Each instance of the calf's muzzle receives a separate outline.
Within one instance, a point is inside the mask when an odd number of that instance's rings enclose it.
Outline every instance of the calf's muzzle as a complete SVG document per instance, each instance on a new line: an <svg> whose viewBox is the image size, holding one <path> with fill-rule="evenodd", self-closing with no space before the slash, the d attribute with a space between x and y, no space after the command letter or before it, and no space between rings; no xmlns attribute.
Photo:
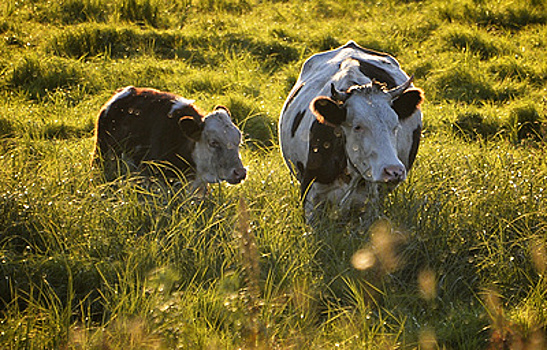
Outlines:
<svg viewBox="0 0 547 350"><path fill-rule="evenodd" d="M231 175L225 180L229 183L233 185L241 183L246 177L247 173L247 172L246 168L240 167L242 168L235 168L233 169Z"/></svg>

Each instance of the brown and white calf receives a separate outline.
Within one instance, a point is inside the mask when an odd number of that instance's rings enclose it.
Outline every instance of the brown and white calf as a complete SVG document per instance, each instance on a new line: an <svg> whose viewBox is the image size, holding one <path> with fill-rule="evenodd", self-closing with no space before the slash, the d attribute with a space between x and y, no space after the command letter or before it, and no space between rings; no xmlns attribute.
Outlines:
<svg viewBox="0 0 547 350"><path fill-rule="evenodd" d="M149 162L165 164L168 174L179 172L193 181L192 190L206 189L207 183L217 183L225 180L231 184L238 184L246 178L246 170L242 163L239 152L241 141L241 132L233 122L227 108L220 106L206 116L195 106L193 101L174 94L149 88L138 88L129 86L118 90L100 110L96 126L96 139L93 160L94 166L102 169L107 179L113 179L127 171L149 171L145 164Z"/></svg>
<svg viewBox="0 0 547 350"><path fill-rule="evenodd" d="M352 41L336 49L312 55L304 64L299 77L284 104L279 123L279 134L281 150L286 163L301 184L301 191L307 216L313 214L317 205L328 201L340 209L359 208L364 211L371 202L377 202L382 196L383 189L389 190L405 179L416 157L422 128L422 114L419 106L423 99L422 91L412 86L412 80L400 67L398 62L391 56L363 48Z"/></svg>

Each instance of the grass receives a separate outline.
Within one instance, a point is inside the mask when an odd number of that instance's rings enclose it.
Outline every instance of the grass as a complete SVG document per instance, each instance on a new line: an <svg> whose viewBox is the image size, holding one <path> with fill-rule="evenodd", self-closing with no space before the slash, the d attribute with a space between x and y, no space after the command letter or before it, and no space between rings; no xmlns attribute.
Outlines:
<svg viewBox="0 0 547 350"><path fill-rule="evenodd" d="M0 349L310 349L544 349L547 343L546 285L547 241L546 83L547 7L542 1L516 2L507 0L409 1L355 1L153 0L7 1L0 4L0 262ZM381 210L381 218L371 226L367 220L326 217L313 229L304 223L298 187L281 159L277 141L277 119L283 103L308 55L340 45L351 39L370 48L392 53L425 92L423 140L409 180L389 195ZM128 85L149 86L182 94L207 111L220 104L228 107L245 135L244 161L249 177L241 186L213 185L208 199L198 204L187 197L180 186L145 185L137 180L99 183L89 166L94 122L99 108L117 88Z"/></svg>

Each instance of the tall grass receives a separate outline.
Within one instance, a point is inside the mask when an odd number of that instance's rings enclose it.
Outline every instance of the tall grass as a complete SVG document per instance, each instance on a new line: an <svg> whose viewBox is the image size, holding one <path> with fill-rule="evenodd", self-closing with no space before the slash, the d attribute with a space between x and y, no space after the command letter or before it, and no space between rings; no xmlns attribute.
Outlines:
<svg viewBox="0 0 547 350"><path fill-rule="evenodd" d="M547 342L546 288L547 220L546 106L544 88L547 81L545 3L538 1L527 2L463 0L449 3L440 1L259 1L67 0L52 2L37 0L0 3L0 229L0 349L215 349L219 348L280 349L544 349ZM338 46L351 39L370 48L392 53L425 92L423 140L410 179L387 197L377 218L327 216L313 229L304 222L298 186L281 159L277 143L276 118L308 55ZM185 185L127 179L102 184L89 165L96 112L117 88L128 85L149 86L178 93L194 100L204 111L225 104L245 135L244 160L249 178L241 186L214 185L204 202L186 196Z"/></svg>

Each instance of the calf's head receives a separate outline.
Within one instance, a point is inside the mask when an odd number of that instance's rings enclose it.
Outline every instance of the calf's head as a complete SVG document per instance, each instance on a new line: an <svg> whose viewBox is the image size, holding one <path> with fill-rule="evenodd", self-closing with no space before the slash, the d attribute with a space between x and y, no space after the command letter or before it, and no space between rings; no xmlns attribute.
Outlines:
<svg viewBox="0 0 547 350"><path fill-rule="evenodd" d="M310 107L319 122L339 129L344 133L346 153L349 160L353 166L365 180L373 182L384 182L397 183L406 179L406 169L397 154L397 134L401 126L400 121L410 117L419 106L423 99L421 89L410 88L412 77L407 82L388 91L384 85L374 82L364 85L355 85L344 91L338 91L332 84L330 97L320 95L311 102Z"/></svg>
<svg viewBox="0 0 547 350"><path fill-rule="evenodd" d="M195 163L196 171L196 178L204 182L211 183L217 183L222 181L226 181L231 184L238 184L246 178L246 170L243 166L239 152L239 147L241 143L241 132L232 121L227 107L219 106L211 113L206 116L202 120L198 118L190 116L185 116L179 119L179 125L184 134L195 142L195 147L192 156Z"/></svg>

